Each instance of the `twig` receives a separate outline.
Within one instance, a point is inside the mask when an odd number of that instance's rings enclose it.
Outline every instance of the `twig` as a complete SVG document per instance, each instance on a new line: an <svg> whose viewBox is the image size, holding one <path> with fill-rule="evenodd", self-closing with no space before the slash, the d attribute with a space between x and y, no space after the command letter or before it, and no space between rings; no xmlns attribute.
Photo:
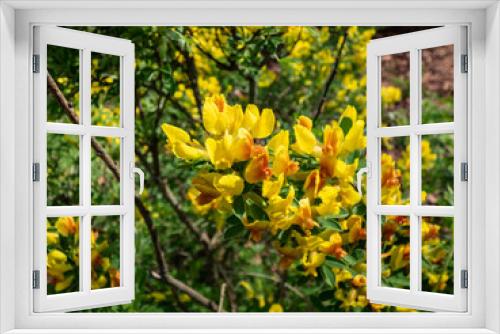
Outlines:
<svg viewBox="0 0 500 334"><path fill-rule="evenodd" d="M226 287L226 283L222 283L220 291L219 303L218 308L218 312L222 312L223 310L225 294Z"/></svg>
<svg viewBox="0 0 500 334"><path fill-rule="evenodd" d="M328 78L325 83L322 95L315 112L313 116L313 120L314 122L323 111L324 103L326 102L329 89L334 80L337 73L341 57L347 38L347 28L345 28L342 37L341 45L338 47L334 64Z"/></svg>
<svg viewBox="0 0 500 334"><path fill-rule="evenodd" d="M135 204L144 219L150 235L155 253L155 257L160 271L157 275L168 284L185 293L202 305L214 311L218 311L218 305L213 301L207 298L197 291L168 273L168 266L160 243L159 236L152 219L150 213L139 196L135 196ZM67 101L57 84L49 73L47 76L47 82L49 90L54 96L61 107L75 125L79 123L79 118ZM97 146L92 143L92 146L98 156L104 161L106 165L112 172L115 177L119 180L119 171L113 160L96 141Z"/></svg>

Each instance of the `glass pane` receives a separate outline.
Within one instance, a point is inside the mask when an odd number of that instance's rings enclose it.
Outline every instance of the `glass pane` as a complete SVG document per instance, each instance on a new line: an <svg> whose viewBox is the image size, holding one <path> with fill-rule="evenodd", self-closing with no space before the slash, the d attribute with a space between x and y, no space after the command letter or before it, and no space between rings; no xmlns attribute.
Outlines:
<svg viewBox="0 0 500 334"><path fill-rule="evenodd" d="M382 286L406 289L410 288L410 221L408 216L381 216L382 237L381 252L381 262L382 266L381 274Z"/></svg>
<svg viewBox="0 0 500 334"><path fill-rule="evenodd" d="M50 206L76 205L80 205L79 186L79 146L80 137L75 135L47 134L47 205Z"/></svg>
<svg viewBox="0 0 500 334"><path fill-rule="evenodd" d="M381 204L386 205L409 205L410 175L410 137L386 137L381 139L381 164L380 168L381 174Z"/></svg>
<svg viewBox="0 0 500 334"><path fill-rule="evenodd" d="M453 122L453 105L454 83L454 54L453 45L447 45L438 47L421 50L422 78L422 123Z"/></svg>
<svg viewBox="0 0 500 334"><path fill-rule="evenodd" d="M120 82L119 78L120 70L120 57L111 55L96 53L92 53L91 74L92 85L91 90L91 110L92 124L102 126L111 126L120 127Z"/></svg>
<svg viewBox="0 0 500 334"><path fill-rule="evenodd" d="M438 135L425 135L421 137L421 155L422 167L421 171L422 183L422 200L423 204L432 205L453 205L454 187L454 142L452 134L442 134Z"/></svg>
<svg viewBox="0 0 500 334"><path fill-rule="evenodd" d="M100 217L92 217L91 257L91 263L92 267L91 274L91 286L93 290L97 289L115 287L120 287L120 216L102 216Z"/></svg>
<svg viewBox="0 0 500 334"><path fill-rule="evenodd" d="M453 255L453 218L449 217L422 217L422 291L443 293L448 294L453 294L453 274L454 270Z"/></svg>
<svg viewBox="0 0 500 334"><path fill-rule="evenodd" d="M75 112L76 116L79 117L79 73L80 67L79 62L80 54L80 50L61 47L51 45L47 45L47 68L48 74L52 76L57 86ZM49 122L74 123L74 121L69 117L64 109L58 103L53 90L49 84L47 90L47 119Z"/></svg>
<svg viewBox="0 0 500 334"><path fill-rule="evenodd" d="M107 205L120 204L120 182L110 168L105 162L101 153L104 153L111 158L119 175L120 167L120 145L121 139L114 137L92 137L92 145L91 180L92 182L91 201L93 205Z"/></svg>
<svg viewBox="0 0 500 334"><path fill-rule="evenodd" d="M387 127L403 125L408 125L410 121L410 105L409 86L410 64L410 52L406 52L397 54L387 55L381 57L381 127Z"/></svg>
<svg viewBox="0 0 500 334"><path fill-rule="evenodd" d="M47 292L49 295L79 291L79 217L61 217L57 218L47 218Z"/></svg>

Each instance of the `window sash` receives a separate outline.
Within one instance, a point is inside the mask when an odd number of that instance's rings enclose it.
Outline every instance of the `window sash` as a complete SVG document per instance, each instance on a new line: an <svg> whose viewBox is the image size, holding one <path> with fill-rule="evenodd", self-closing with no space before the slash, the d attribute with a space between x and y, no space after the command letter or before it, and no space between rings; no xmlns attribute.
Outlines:
<svg viewBox="0 0 500 334"><path fill-rule="evenodd" d="M461 55L466 53L466 27L450 26L374 40L368 45L367 66L368 81L367 88L368 113L367 118L367 165L371 167L367 182L367 297L373 302L437 311L459 311L463 312L467 310L467 289L462 289L460 285L461 270L467 270L467 183L460 180L461 163L467 161L467 75L461 72ZM421 104L421 77L420 50L446 45L454 44L454 121L444 123L420 124ZM426 216L454 217L453 248L454 260L454 294L450 295L421 291L421 233L420 218ZM421 159L421 135L454 133L454 199L453 206L435 206L420 205L421 181L420 173ZM410 122L409 126L381 127L381 100L380 95L381 56L403 52L410 52ZM410 219L410 286L409 290L381 286L381 215L407 215ZM381 205L380 172L381 153L380 144L380 137L399 137L407 135L410 139L410 205Z"/></svg>
<svg viewBox="0 0 500 334"><path fill-rule="evenodd" d="M34 42L34 53L40 55L40 72L34 74L34 161L40 163L40 182L34 182L34 254L33 269L40 271L40 289L34 289L34 312L81 310L87 308L129 303L134 297L134 181L131 172L134 161L134 46L130 41L62 28L41 26L35 27ZM52 45L80 50L80 124L71 124L47 122L46 116L47 102L47 45ZM62 216L80 216L79 251L79 292L75 292L47 295L47 273L46 254L47 250L46 231L46 218ZM47 193L46 142L47 134L61 134L76 135L80 137L79 171L80 204L73 206L45 206ZM91 290L91 218L95 216L120 215L120 287ZM120 109L121 127L95 126L91 124L91 74L91 52L120 56ZM120 205L91 205L91 138L104 136L120 138Z"/></svg>

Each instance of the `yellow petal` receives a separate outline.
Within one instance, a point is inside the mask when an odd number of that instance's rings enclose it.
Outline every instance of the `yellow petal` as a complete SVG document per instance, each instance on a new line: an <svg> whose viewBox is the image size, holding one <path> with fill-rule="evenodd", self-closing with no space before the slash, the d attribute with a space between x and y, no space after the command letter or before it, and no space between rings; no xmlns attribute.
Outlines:
<svg viewBox="0 0 500 334"><path fill-rule="evenodd" d="M279 147L284 147L288 150L289 142L289 132L285 130L281 130L275 135L271 138L268 144L268 148L273 151L277 151Z"/></svg>
<svg viewBox="0 0 500 334"><path fill-rule="evenodd" d="M225 175L221 177L216 181L215 185L216 189L220 191L224 195L236 196L241 194L243 190L244 186L244 182L242 178L236 175L229 174L231 175Z"/></svg>
<svg viewBox="0 0 500 334"><path fill-rule="evenodd" d="M264 108L262 112L258 121L253 130L254 130L253 133L254 137L259 139L268 137L273 131L274 129L275 122L275 118L274 114L272 110L268 108Z"/></svg>
<svg viewBox="0 0 500 334"><path fill-rule="evenodd" d="M312 129L312 125L313 125L312 121L309 117L305 116L299 116L297 123L305 127L310 130Z"/></svg>
<svg viewBox="0 0 500 334"><path fill-rule="evenodd" d="M272 304L269 310L269 312L284 312L283 307L279 304L275 304L277 303L273 304Z"/></svg>
<svg viewBox="0 0 500 334"><path fill-rule="evenodd" d="M207 157L207 152L201 148L192 146L182 142L174 142L172 152L178 157L187 160L191 160L206 159Z"/></svg>
<svg viewBox="0 0 500 334"><path fill-rule="evenodd" d="M356 150L364 149L366 146L366 138L364 135L364 121L358 120L351 128L345 138L343 146L343 150L348 153L352 152Z"/></svg>
<svg viewBox="0 0 500 334"><path fill-rule="evenodd" d="M278 195L280 191L284 181L284 174L280 174L277 180L264 180L262 190L262 195L267 198L271 198Z"/></svg>
<svg viewBox="0 0 500 334"><path fill-rule="evenodd" d="M185 142L190 142L190 137L188 133L182 129L166 123L165 123L163 124L162 125L162 129L171 143L179 141L182 142L187 143Z"/></svg>
<svg viewBox="0 0 500 334"><path fill-rule="evenodd" d="M317 144L317 141L313 133L308 129L302 125L296 124L294 127L295 134L295 138L296 142L291 146L293 150L300 154L306 154L310 155L315 152L315 148Z"/></svg>
<svg viewBox="0 0 500 334"><path fill-rule="evenodd" d="M256 105L252 104L250 104L246 106L243 123L243 125L247 130L252 131L259 119L259 111Z"/></svg>
<svg viewBox="0 0 500 334"><path fill-rule="evenodd" d="M348 105L344 111L343 112L339 121L342 122L342 119L345 118L350 118L353 123L355 123L357 119L357 114L356 110L352 105Z"/></svg>
<svg viewBox="0 0 500 334"><path fill-rule="evenodd" d="M218 105L214 101L210 99L206 99L205 103L204 103L202 111L203 119L203 123L206 131L214 135L218 135L222 134L223 129L220 123L220 115L223 113L219 111Z"/></svg>
<svg viewBox="0 0 500 334"><path fill-rule="evenodd" d="M249 159L252 151L252 147L254 144L253 138L249 132L244 128L240 128L237 134L231 150L234 157L234 161L245 161Z"/></svg>

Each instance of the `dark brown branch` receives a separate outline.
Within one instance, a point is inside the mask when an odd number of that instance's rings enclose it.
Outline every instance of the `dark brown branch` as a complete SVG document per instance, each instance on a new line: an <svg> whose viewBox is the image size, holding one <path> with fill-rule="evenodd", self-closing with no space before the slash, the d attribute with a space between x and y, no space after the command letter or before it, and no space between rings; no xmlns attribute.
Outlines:
<svg viewBox="0 0 500 334"><path fill-rule="evenodd" d="M202 100L199 88L198 81L198 71L196 67L194 59L187 50L181 50L184 57L186 59L187 71L191 87L195 98L196 104L201 120L203 119L202 110Z"/></svg>
<svg viewBox="0 0 500 334"><path fill-rule="evenodd" d="M135 203L145 222L149 232L153 245L155 253L155 257L160 271L159 276L164 282L185 293L202 305L214 311L218 311L219 307L215 302L207 298L197 291L174 277L168 273L168 266L161 245L158 233L155 227L149 211L144 204L139 196L135 196ZM57 84L49 73L47 79L48 88L64 111L74 124L79 124L79 118L62 93ZM103 161L118 180L120 176L119 170L111 157L109 156L98 142L91 142L92 146L96 153Z"/></svg>
<svg viewBox="0 0 500 334"><path fill-rule="evenodd" d="M335 60L331 71L324 85L324 89L316 110L313 116L313 121L315 121L323 111L324 107L330 87L334 80L337 73L343 50L346 43L347 37L347 27L346 27L342 36L342 40L340 45L337 50Z"/></svg>

